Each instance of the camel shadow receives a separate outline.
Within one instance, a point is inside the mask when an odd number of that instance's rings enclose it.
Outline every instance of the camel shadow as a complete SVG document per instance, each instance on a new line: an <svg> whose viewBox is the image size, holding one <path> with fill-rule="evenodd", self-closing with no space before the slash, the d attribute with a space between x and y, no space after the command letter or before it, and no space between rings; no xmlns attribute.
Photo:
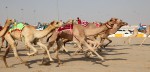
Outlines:
<svg viewBox="0 0 150 72"><path fill-rule="evenodd" d="M132 44L129 46L140 46L140 44ZM150 46L150 44L142 44L141 48L143 46Z"/></svg>
<svg viewBox="0 0 150 72"><path fill-rule="evenodd" d="M107 52L115 52L119 50L123 50L130 49L132 48L118 48L120 49L113 48L109 48L111 47L103 49Z"/></svg>
<svg viewBox="0 0 150 72"><path fill-rule="evenodd" d="M103 60L102 62L99 58L89 58L85 57L82 57L78 58L72 58L64 60L61 61L64 63L75 61L80 61L93 62L93 64L99 64L105 67L106 67L110 66L108 65L103 64Z"/></svg>
<svg viewBox="0 0 150 72"><path fill-rule="evenodd" d="M24 65L28 68L34 68L32 67L31 66L31 65L36 63L37 65L38 63L39 62L43 60L41 59L38 59L34 60L26 61L26 63ZM22 63L16 63L18 64L13 64L9 67L15 67L17 65L24 64ZM41 64L39 64L39 65L40 65Z"/></svg>

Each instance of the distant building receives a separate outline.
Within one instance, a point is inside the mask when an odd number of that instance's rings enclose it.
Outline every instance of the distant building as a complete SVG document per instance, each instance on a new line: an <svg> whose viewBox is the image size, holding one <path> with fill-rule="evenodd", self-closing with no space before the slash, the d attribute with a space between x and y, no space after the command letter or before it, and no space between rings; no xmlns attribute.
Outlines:
<svg viewBox="0 0 150 72"><path fill-rule="evenodd" d="M133 34L131 33L133 32L129 32L135 30L134 29L134 28L138 28L138 25L134 25L130 26L132 25L126 25L128 26L124 26L119 29L115 34L108 36L111 37L127 37ZM146 37L146 35L140 32L139 32L137 36L138 37ZM145 27L147 26L145 25L141 25ZM129 31L129 30L130 30L131 31Z"/></svg>

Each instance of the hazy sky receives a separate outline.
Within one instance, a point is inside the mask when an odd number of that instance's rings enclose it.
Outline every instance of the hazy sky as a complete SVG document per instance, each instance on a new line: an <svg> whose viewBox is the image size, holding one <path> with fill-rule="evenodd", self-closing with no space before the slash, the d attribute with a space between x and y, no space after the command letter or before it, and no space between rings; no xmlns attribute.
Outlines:
<svg viewBox="0 0 150 72"><path fill-rule="evenodd" d="M79 17L84 20L91 21L97 21L104 22L108 20L113 17L119 18L127 22L132 25L133 24L140 24L138 23L146 24L150 24L150 0L0 0L0 22L3 26L7 17L10 18L14 18L18 20L19 21L24 21L36 26L37 22L50 22L53 20L58 20L58 18L61 20L66 21L71 18L75 18Z"/></svg>

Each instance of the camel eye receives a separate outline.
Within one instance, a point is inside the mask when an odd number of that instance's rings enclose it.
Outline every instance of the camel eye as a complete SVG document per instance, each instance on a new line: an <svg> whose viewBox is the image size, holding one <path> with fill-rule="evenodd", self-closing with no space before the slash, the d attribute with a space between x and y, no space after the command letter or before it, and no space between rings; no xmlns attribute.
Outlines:
<svg viewBox="0 0 150 72"><path fill-rule="evenodd" d="M59 22L55 23L58 24L59 24Z"/></svg>
<svg viewBox="0 0 150 72"><path fill-rule="evenodd" d="M113 21L111 18L110 22Z"/></svg>

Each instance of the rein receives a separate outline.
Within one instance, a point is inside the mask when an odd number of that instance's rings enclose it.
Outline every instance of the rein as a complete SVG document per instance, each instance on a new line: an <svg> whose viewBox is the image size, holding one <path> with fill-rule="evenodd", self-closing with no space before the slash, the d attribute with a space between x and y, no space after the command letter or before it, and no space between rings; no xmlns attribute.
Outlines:
<svg viewBox="0 0 150 72"><path fill-rule="evenodd" d="M107 23L105 24L108 29L112 29L112 27Z"/></svg>

